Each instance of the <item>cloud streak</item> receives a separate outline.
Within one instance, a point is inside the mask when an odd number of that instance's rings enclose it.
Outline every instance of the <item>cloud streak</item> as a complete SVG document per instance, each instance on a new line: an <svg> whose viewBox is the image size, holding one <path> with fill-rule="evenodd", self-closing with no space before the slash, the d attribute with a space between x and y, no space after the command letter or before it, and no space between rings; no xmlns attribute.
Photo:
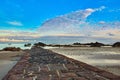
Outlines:
<svg viewBox="0 0 120 80"><path fill-rule="evenodd" d="M8 24L15 26L23 26L23 24L21 22L17 21L7 21Z"/></svg>
<svg viewBox="0 0 120 80"><path fill-rule="evenodd" d="M0 30L0 34L1 32L0 37L0 42L29 42L33 41L37 38L40 37L40 34L36 32L30 32L20 31L16 31L10 30L12 31L6 30Z"/></svg>
<svg viewBox="0 0 120 80"><path fill-rule="evenodd" d="M0 42L28 42L30 40L22 40L12 39L6 38L2 38L1 40L0 38Z"/></svg>

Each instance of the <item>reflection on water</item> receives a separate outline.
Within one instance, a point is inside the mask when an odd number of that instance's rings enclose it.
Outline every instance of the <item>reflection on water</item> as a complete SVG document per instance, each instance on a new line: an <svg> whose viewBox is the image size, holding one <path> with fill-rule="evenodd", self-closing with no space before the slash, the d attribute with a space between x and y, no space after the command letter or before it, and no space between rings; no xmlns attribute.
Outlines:
<svg viewBox="0 0 120 80"><path fill-rule="evenodd" d="M2 79L7 73L17 62L18 61L10 61L4 60L0 60L0 80L2 80Z"/></svg>
<svg viewBox="0 0 120 80"><path fill-rule="evenodd" d="M100 66L104 67L106 66L113 67L113 68L117 67L116 71L115 70L115 68L113 72L115 71L115 72L118 71L119 71L119 73L116 73L120 75L120 48L110 48L112 47L101 48L85 47L67 47L65 48L52 48L50 49L60 54L66 55L67 56L71 58L73 58L77 60L81 61L94 66ZM112 69L111 67L111 71L112 73Z"/></svg>

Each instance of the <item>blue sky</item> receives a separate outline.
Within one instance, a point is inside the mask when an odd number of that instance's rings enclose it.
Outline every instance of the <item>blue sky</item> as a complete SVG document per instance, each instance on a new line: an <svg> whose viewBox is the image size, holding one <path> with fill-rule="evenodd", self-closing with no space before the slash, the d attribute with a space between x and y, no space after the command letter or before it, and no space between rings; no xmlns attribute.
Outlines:
<svg viewBox="0 0 120 80"><path fill-rule="evenodd" d="M106 35L107 34L115 35L114 37L108 37L114 41L118 41L120 40L115 38L120 36L120 35L116 35L119 33L119 31L116 31L120 29L119 25L120 23L120 0L0 0L0 32L1 32L0 36L2 40L0 41L21 41L34 39L35 40L41 37L46 36L75 36L73 35L82 36L78 34L80 34L85 35L83 36L88 37L89 34L86 34L90 31L86 31L86 33L80 31L82 30L80 29L86 29L86 25L90 30L93 30L93 32L90 32L92 37L93 37L93 34L104 35L105 35L105 36L99 37L103 38L107 36ZM66 17L65 15L71 15L73 20L74 15L76 11L77 11L84 16L78 16L82 20L77 23L77 27L79 27L79 29L80 30L76 31L76 22L72 22L73 24L69 24L70 22L68 20L67 26L74 25L74 26L68 28L72 30L72 32L68 31L64 31L62 28L60 32L56 27L56 26L48 28L45 26L49 24L51 26L52 24L46 22L49 21L56 20L56 17L58 21L53 21L55 22L59 22L58 24L62 25L64 23L60 23L60 21L62 15L62 19ZM99 32L94 31L96 30L99 30ZM80 27L82 26L85 27L85 28ZM85 14L86 15L88 16L85 17ZM55 24L53 23L53 25L57 25ZM63 27L59 26L57 27L61 27L61 28ZM80 24L78 23L82 23L83 24ZM58 33L54 32L57 31ZM48 30L49 28L50 30L50 31ZM45 32L45 33L43 32L44 30ZM84 17L84 21L83 18L83 17ZM105 30L101 30L102 29L103 29ZM77 33L80 32L81 32L81 33ZM100 34L103 33L105 34ZM107 25L107 29L106 27ZM114 32L113 30L114 28Z"/></svg>

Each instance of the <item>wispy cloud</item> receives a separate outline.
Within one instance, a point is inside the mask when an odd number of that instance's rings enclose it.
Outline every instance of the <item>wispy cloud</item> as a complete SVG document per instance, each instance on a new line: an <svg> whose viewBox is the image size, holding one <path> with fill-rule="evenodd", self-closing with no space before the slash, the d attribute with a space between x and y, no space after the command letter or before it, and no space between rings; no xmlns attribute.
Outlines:
<svg viewBox="0 0 120 80"><path fill-rule="evenodd" d="M101 7L95 9L95 11L101 11L106 8L105 6L101 6Z"/></svg>
<svg viewBox="0 0 120 80"><path fill-rule="evenodd" d="M16 21L7 21L8 24L15 26L23 26L22 22Z"/></svg>
<svg viewBox="0 0 120 80"><path fill-rule="evenodd" d="M92 37L96 37L109 38L120 39L120 30L119 29L115 29L111 28L111 29L102 30L96 31L98 30L91 31L91 33L90 33Z"/></svg>
<svg viewBox="0 0 120 80"><path fill-rule="evenodd" d="M100 6L102 7L91 9L93 8L90 8L83 10L82 14L83 12L83 16L82 17L86 18L92 14L92 13L97 11L101 11L107 7L104 6Z"/></svg>
<svg viewBox="0 0 120 80"><path fill-rule="evenodd" d="M0 42L26 42L30 40L22 40L12 39L6 38L2 38L1 37Z"/></svg>
<svg viewBox="0 0 120 80"><path fill-rule="evenodd" d="M88 8L84 10L82 10L74 11L74 12L59 16L55 18L48 20L45 22L44 23L39 29L39 31L42 35L43 33L43 36L50 35L58 34L56 35L63 34L82 34L83 30L82 31L83 27L82 27L83 25L85 30L85 27L87 31L87 28L91 25L88 25L88 23L86 21L87 18L93 13L97 11L101 11L106 8L104 7L106 6L102 6L98 8L95 8L91 9L93 8Z"/></svg>
<svg viewBox="0 0 120 80"><path fill-rule="evenodd" d="M26 31L21 31L9 30L0 30L0 34L1 32L0 36L4 35L5 36L19 36L17 37L22 36L27 36L30 37L28 36L35 37L39 37L41 35L37 32L32 32L28 31L30 32Z"/></svg>
<svg viewBox="0 0 120 80"><path fill-rule="evenodd" d="M0 42L28 42L33 41L37 38L41 36L40 35L38 32L28 32L22 31L18 31L10 30L12 31L8 30L0 30L0 34L1 32L0 37Z"/></svg>

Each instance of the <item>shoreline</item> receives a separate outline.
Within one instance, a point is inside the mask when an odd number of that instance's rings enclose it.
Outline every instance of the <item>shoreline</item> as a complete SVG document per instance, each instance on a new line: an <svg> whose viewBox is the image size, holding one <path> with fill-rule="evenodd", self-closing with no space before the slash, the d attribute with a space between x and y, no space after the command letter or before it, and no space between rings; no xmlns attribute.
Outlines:
<svg viewBox="0 0 120 80"><path fill-rule="evenodd" d="M96 79L109 80L119 80L120 78L120 76L118 76L104 70L102 70L87 64L65 56L54 52L49 50L47 50L40 48L34 48L30 50L29 53L27 51L24 55L18 62L8 73L2 80L9 80L26 79L24 80L28 79L31 80L35 78L40 80L44 79L49 80L51 78L56 79L54 80L60 79L64 79L68 80L73 78L79 80L86 80L92 79L92 80ZM61 59L60 63L56 62L57 59ZM30 68L30 73L32 68L32 72L30 76L29 71ZM53 73L52 71L55 71L53 70L57 71L57 73ZM40 53L42 54L38 54L38 52ZM36 59L40 59L40 61L38 60ZM38 69L37 71L36 73L36 69ZM50 56L47 56L48 54ZM44 74L41 73L45 72L44 73ZM51 76L51 77L49 76L50 74ZM61 76L64 75L64 77ZM54 55L55 57L52 56ZM54 67L55 69L52 68ZM72 74L71 72L72 69ZM45 54L46 56L44 56ZM43 62L42 60L43 58ZM69 73L69 77L68 75ZM95 75L96 73L96 77ZM37 56L38 55L40 56ZM48 59L50 60L47 60ZM60 66L57 66L58 65ZM97 77L98 76L100 77ZM89 76L89 79L88 78Z"/></svg>
<svg viewBox="0 0 120 80"><path fill-rule="evenodd" d="M20 60L17 61L17 63L8 72L7 74L3 77L2 80L9 80L9 77L12 76L13 73L16 72L16 73L20 73L16 71L14 71L16 68L20 68L20 72L22 72L25 66L28 65L29 54L28 53L24 53L24 55L20 58ZM20 66L20 67L19 66ZM22 68L21 68L22 67ZM21 70L22 69L22 70Z"/></svg>
<svg viewBox="0 0 120 80"><path fill-rule="evenodd" d="M24 51L0 51L0 60L9 60L13 61L11 60L15 61L14 60L18 61L20 58L20 56L21 58L24 53Z"/></svg>
<svg viewBox="0 0 120 80"><path fill-rule="evenodd" d="M9 72L12 68L13 67L15 66L22 56L24 52L22 51L0 51L0 80Z"/></svg>
<svg viewBox="0 0 120 80"><path fill-rule="evenodd" d="M0 80L2 80L3 77L7 74L9 70L11 70L13 66L18 62L16 61L4 60L0 60Z"/></svg>

